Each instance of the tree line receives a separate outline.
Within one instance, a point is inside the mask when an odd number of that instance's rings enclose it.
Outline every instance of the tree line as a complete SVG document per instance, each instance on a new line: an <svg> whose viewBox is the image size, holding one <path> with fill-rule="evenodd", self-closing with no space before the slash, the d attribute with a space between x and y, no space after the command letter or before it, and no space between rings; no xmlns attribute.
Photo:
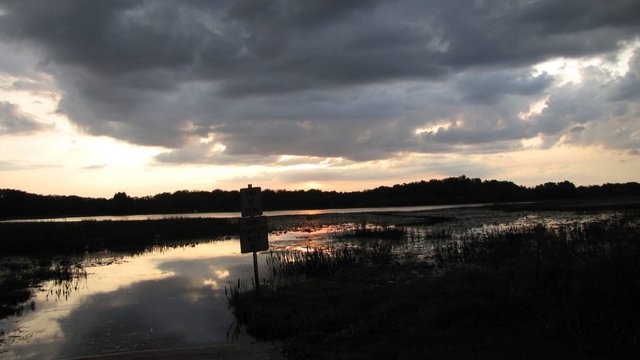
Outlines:
<svg viewBox="0 0 640 360"><path fill-rule="evenodd" d="M263 210L281 210L397 206L410 206L448 204L535 201L555 199L585 199L640 196L640 184L635 182L586 186L576 186L569 181L557 182L550 182L532 187L521 186L509 181L483 180L476 178L467 178L465 175L438 180L421 181L387 186L381 186L370 190L345 192L314 190L277 190L263 189L262 194ZM41 195L10 189L0 189L0 218L48 217L82 215L111 215L232 211L240 211L240 191L226 191L218 189L210 191L177 191L173 193L163 193L152 196L132 197L123 192L118 192L111 198L91 198L75 196Z"/></svg>

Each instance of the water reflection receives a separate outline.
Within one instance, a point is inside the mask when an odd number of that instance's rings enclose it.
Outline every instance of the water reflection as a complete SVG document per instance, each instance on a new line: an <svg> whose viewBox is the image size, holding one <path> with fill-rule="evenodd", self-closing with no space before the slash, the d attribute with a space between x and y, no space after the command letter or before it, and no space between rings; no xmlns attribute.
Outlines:
<svg viewBox="0 0 640 360"><path fill-rule="evenodd" d="M466 208L477 208L491 204L456 204L454 205L403 206L401 207L377 207L355 208L320 209L298 210L285 210L265 211L264 215L272 217L277 216L302 216L306 215L339 214L374 213L379 212L401 212L424 211L431 211L447 209ZM26 219L2 220L8 222L20 222L41 221L62 222L85 221L125 220L128 221L153 220L179 218L237 218L240 214L237 211L233 212L188 213L166 214L117 215L91 216L69 217Z"/></svg>
<svg viewBox="0 0 640 360"><path fill-rule="evenodd" d="M113 292L97 294L83 302L66 317L60 320L60 328L65 337L60 353L66 355L76 355L125 350L134 350L175 346L184 346L208 343L226 342L226 332L233 320L227 310L225 301L220 298L220 292L210 286L194 285L191 280L182 276L176 276L166 279L145 281L136 283Z"/></svg>
<svg viewBox="0 0 640 360"><path fill-rule="evenodd" d="M5 343L0 348L0 359L26 358L47 359L133 350L199 345L232 341L247 342L254 340L246 335L233 333L234 319L228 308L224 291L227 282L252 275L252 257L240 255L238 241L220 241L183 248L158 250L146 254L122 258L105 266L88 266L86 279L75 285L76 290L59 297L53 296L57 288L53 282L45 283L35 298L36 310L19 318L13 317L0 321L0 329L5 332ZM230 330L235 338L230 338Z"/></svg>
<svg viewBox="0 0 640 360"><path fill-rule="evenodd" d="M240 279L252 279L252 256L240 254L239 243L236 239L206 243L178 248L159 248L143 254L95 254L85 260L86 278L79 278L61 297L56 282L45 282L34 298L35 310L20 317L11 317L0 321L0 331L5 333L4 344L0 344L0 359L51 359L132 350L201 345L233 341L248 342L254 340L245 334L234 332L234 318L228 308L224 291L226 286ZM381 214L364 216L282 217L272 222L275 231L269 235L272 250L303 250L308 248L325 247L336 241L339 234L370 223L398 224L406 230L406 241L393 244L393 253L411 260L428 258L436 241L449 241L468 231L488 231L496 227L535 223L572 222L591 217L587 215L545 213L527 214L507 213L474 209L438 212L438 218L454 220L437 223L430 221L434 213ZM260 256L261 274L265 277L264 257ZM378 241L368 237L365 241Z"/></svg>

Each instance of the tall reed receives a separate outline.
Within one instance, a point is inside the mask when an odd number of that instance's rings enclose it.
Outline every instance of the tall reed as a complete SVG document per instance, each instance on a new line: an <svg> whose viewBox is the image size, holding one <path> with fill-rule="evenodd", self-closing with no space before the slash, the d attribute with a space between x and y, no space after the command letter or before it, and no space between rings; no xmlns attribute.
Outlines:
<svg viewBox="0 0 640 360"><path fill-rule="evenodd" d="M389 243L380 241L371 243L365 246L336 246L323 249L309 247L302 251L284 251L270 252L267 257L266 261L270 276L273 278L302 275L307 278L331 274L341 270L353 267L374 265L379 264L386 264L390 262L392 258L392 248Z"/></svg>

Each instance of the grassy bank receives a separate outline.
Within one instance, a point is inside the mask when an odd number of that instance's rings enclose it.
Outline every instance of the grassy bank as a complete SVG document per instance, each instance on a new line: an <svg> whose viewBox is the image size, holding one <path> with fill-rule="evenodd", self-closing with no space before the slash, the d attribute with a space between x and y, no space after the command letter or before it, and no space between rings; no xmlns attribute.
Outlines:
<svg viewBox="0 0 640 360"><path fill-rule="evenodd" d="M489 233L472 234L440 244L434 248L434 263L388 264L371 264L347 267L329 274L262 290L260 294L245 292L232 297L231 302L237 317L258 339L283 341L288 359L417 359L432 358L477 359L512 358L529 359L552 358L588 359L605 358L635 359L640 353L640 229L634 219L619 219L563 226L558 228L539 226L511 228Z"/></svg>
<svg viewBox="0 0 640 360"><path fill-rule="evenodd" d="M238 233L237 223L227 219L201 218L176 218L172 219L137 221L92 221L70 222L0 222L0 254L6 255L71 254L107 250L117 251L122 250L138 251L152 247L166 245L172 242L205 239L209 239Z"/></svg>

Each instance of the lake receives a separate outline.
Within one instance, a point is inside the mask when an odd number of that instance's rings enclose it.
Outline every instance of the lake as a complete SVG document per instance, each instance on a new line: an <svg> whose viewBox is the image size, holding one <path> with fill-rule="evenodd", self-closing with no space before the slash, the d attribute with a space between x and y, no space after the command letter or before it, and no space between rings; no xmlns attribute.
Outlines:
<svg viewBox="0 0 640 360"><path fill-rule="evenodd" d="M233 218L240 217L240 212L234 212L185 213L167 214L116 215L86 216L23 219L9 220L3 220L9 222L20 222L43 221L64 222L81 221L132 220L130 221L143 220L153 220L177 218ZM366 213L385 212L398 212L429 211L458 208L470 208L486 206L488 204L459 204L457 205L440 205L418 206L392 207L347 208L335 209L286 210L270 211L264 211L264 216L284 216L307 215L336 214Z"/></svg>
<svg viewBox="0 0 640 360"><path fill-rule="evenodd" d="M233 342L245 343L255 341L238 327L227 303L225 288L235 286L240 281L245 288L251 286L253 271L251 254L240 254L239 239L233 237L214 241L210 239L194 245L171 248L155 248L141 254L111 253L87 254L81 262L87 274L64 283L46 282L34 289L34 308L21 315L0 320L0 330L3 334L0 343L0 359L52 359L110 353L121 351L194 346ZM421 234L438 233L438 229L447 229L454 234L492 230L497 227L577 222L609 215L601 214L502 212L470 207L427 210L422 207L406 212L397 212L388 207L365 215L361 211L349 213L275 217L270 220L270 245L272 250L300 250L327 246L336 241L339 234L364 226L399 224L418 236L410 241L394 244L399 255L411 254L413 259L427 256L432 241L438 241L433 235L428 241ZM259 255L262 276L266 276L264 253Z"/></svg>
<svg viewBox="0 0 640 360"><path fill-rule="evenodd" d="M249 277L252 273L252 256L241 256L237 240L228 240L201 244L191 247L156 250L137 256L112 254L108 257L97 257L85 260L87 276L74 280L71 291L55 294L59 287L52 282L44 283L35 296L35 310L22 316L0 320L0 329L6 333L6 343L0 349L0 359L23 358L50 359L120 351L196 345L234 341L253 341L243 334L233 334L234 318L227 306L224 287L229 281Z"/></svg>
<svg viewBox="0 0 640 360"><path fill-rule="evenodd" d="M0 331L4 334L0 346L0 359L56 359L133 350L206 345L214 343L244 343L255 341L237 327L234 316L228 308L225 287L237 286L239 280L244 288L252 286L253 262L251 254L241 254L238 237L173 248L157 248L139 255L123 253L90 254L81 262L87 274L62 285L50 280L34 290L34 309L21 316L13 316L0 320ZM315 244L330 232L330 226L312 231L308 229L270 235L271 249L298 249ZM264 254L259 254L259 263L264 274Z"/></svg>

